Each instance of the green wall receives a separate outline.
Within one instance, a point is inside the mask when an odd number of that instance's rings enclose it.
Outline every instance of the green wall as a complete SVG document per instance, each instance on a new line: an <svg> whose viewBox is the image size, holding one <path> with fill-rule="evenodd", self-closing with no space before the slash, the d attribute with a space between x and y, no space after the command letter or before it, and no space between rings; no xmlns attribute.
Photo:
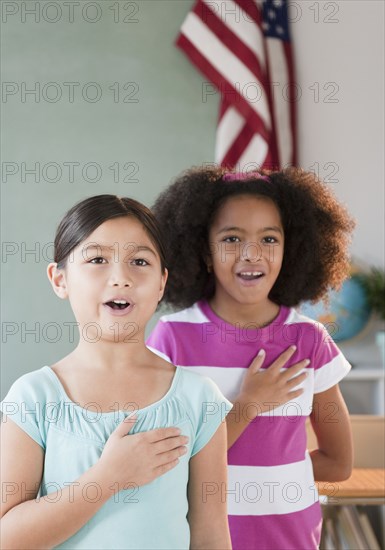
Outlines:
<svg viewBox="0 0 385 550"><path fill-rule="evenodd" d="M218 96L210 96L207 102L202 100L202 78L174 44L180 26L193 2L189 0L154 0L81 2L72 3L73 15L63 2L2 2L2 133L4 137L2 148L2 351L1 398L5 395L12 382L22 374L53 362L68 353L74 345L67 323L74 321L69 305L53 295L45 271L50 258L56 225L66 210L78 200L94 194L107 193L132 196L148 205L174 176L187 166L213 161ZM33 168L39 163L38 176L24 172ZM25 92L36 87L36 82L40 87L35 95ZM23 5L29 10L37 7L36 14L26 14ZM97 92L102 97L94 101Z"/></svg>

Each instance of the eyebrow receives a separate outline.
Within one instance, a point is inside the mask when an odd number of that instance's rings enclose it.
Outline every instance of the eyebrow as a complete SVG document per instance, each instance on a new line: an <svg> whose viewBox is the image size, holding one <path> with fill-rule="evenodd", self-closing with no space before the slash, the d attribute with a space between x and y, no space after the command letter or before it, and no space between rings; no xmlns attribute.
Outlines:
<svg viewBox="0 0 385 550"><path fill-rule="evenodd" d="M83 248L83 252L93 249L104 251L110 251L108 252L114 251L119 243L114 243L114 245L103 245L96 243L91 243ZM126 243L127 247L124 247L124 250L128 252L132 251L132 249L135 249L134 252L135 253L142 251L146 251L151 253L156 257L155 251L151 248L147 246L143 245L136 246L135 243Z"/></svg>
<svg viewBox="0 0 385 550"><path fill-rule="evenodd" d="M143 245L139 246L136 249L137 252L142 251L146 251L152 253L155 257L156 255L155 251L151 248Z"/></svg>
<svg viewBox="0 0 385 550"><path fill-rule="evenodd" d="M226 226L217 232L217 234L219 234L234 231L245 233L245 230L239 227L235 226ZM283 234L283 232L281 228L277 226L269 226L261 229L259 232L273 231L278 233Z"/></svg>

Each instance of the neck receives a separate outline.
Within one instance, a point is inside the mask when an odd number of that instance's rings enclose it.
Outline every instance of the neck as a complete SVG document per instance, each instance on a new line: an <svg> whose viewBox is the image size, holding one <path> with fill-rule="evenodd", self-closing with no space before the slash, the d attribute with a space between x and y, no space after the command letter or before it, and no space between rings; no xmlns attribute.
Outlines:
<svg viewBox="0 0 385 550"><path fill-rule="evenodd" d="M138 336L124 342L119 342L101 341L92 343L81 339L77 347L71 354L71 360L84 366L88 365L98 369L114 372L134 370L142 364L148 362L149 358L152 354L145 345L143 337Z"/></svg>
<svg viewBox="0 0 385 550"><path fill-rule="evenodd" d="M239 304L238 302L224 301L218 298L219 297L215 295L209 302L210 306L218 317L231 324L244 326L250 323L259 327L263 327L270 324L279 315L280 306L267 299L262 303L254 304Z"/></svg>

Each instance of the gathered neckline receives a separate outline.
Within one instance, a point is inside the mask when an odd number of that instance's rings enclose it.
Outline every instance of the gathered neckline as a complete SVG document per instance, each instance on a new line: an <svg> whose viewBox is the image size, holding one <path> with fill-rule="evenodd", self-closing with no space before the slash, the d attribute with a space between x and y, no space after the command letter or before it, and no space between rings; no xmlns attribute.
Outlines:
<svg viewBox="0 0 385 550"><path fill-rule="evenodd" d="M83 407L71 399L66 392L62 383L57 375L51 367L47 365L43 367L46 371L64 399L74 408L86 413L88 418L93 416L98 417L103 416L107 418L117 414L129 415L130 414L144 413L159 406L171 398L177 386L180 377L181 367L176 366L174 375L170 386L166 393L158 400L140 409L135 409L135 411L113 410L109 412L88 410L90 409ZM94 405L97 403L91 402L90 405Z"/></svg>

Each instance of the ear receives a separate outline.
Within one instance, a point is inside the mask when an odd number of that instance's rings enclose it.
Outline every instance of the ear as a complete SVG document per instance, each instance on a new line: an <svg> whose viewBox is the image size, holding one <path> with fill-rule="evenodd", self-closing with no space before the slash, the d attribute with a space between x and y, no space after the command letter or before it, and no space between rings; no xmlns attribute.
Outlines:
<svg viewBox="0 0 385 550"><path fill-rule="evenodd" d="M206 256L203 258L206 265L207 271L209 273L213 272L212 271L212 267L213 265L212 260L210 256Z"/></svg>
<svg viewBox="0 0 385 550"><path fill-rule="evenodd" d="M201 257L203 261L206 266L207 272L210 273L212 272L213 264L213 254L217 251L217 247L216 243L214 243L206 242L204 246Z"/></svg>
<svg viewBox="0 0 385 550"><path fill-rule="evenodd" d="M166 267L163 274L162 272L161 285L159 295L158 302L162 299L164 292L166 284L168 277L168 271Z"/></svg>
<svg viewBox="0 0 385 550"><path fill-rule="evenodd" d="M47 270L47 275L54 291L57 296L62 299L66 299L68 296L65 273L64 269L60 269L57 267L57 263L49 263Z"/></svg>

